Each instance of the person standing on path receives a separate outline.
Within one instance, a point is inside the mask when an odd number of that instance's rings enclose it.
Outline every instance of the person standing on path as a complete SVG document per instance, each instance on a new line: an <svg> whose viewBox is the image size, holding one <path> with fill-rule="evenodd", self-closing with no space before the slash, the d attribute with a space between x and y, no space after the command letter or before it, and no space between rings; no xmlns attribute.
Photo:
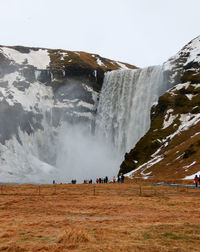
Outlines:
<svg viewBox="0 0 200 252"><path fill-rule="evenodd" d="M197 175L196 174L194 179L195 187L198 187L198 183L199 179Z"/></svg>

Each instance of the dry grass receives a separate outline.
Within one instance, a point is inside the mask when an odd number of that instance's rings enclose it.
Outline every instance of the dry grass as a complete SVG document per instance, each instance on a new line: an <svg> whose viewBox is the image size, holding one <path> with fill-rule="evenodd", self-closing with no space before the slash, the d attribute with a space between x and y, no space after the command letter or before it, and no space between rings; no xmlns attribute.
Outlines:
<svg viewBox="0 0 200 252"><path fill-rule="evenodd" d="M29 190L30 185L16 186L4 186L3 192L0 196L0 251L77 251L98 252L127 251L170 251L199 251L200 229L199 221L200 217L200 204L198 199L200 195L200 189L194 189L176 188L168 187L136 184L126 183L128 184L107 184L95 185L95 196L94 193L94 185L56 185L56 195L54 186L41 186L39 195L38 190L38 186L32 186Z"/></svg>

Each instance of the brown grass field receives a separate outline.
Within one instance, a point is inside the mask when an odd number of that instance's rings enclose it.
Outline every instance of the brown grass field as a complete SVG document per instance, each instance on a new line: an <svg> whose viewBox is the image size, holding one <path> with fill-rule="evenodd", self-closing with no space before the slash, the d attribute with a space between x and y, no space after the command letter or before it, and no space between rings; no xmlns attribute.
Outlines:
<svg viewBox="0 0 200 252"><path fill-rule="evenodd" d="M137 183L113 184L107 184L93 185L89 184L73 185L69 184L55 185L17 185L6 185L0 186L0 251L18 252L25 251L78 251L96 252L141 251L156 252L167 251L171 252L176 251L200 251L200 188L180 188L164 186L157 186L149 184L141 184Z"/></svg>

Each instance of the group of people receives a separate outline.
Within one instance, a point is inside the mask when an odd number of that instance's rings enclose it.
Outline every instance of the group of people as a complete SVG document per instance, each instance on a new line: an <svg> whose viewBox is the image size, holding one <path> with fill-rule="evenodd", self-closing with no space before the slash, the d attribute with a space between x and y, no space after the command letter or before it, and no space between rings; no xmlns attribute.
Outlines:
<svg viewBox="0 0 200 252"><path fill-rule="evenodd" d="M93 183L92 179L88 180L84 180L83 183L86 184L92 184Z"/></svg>
<svg viewBox="0 0 200 252"><path fill-rule="evenodd" d="M124 183L124 175L122 174L118 176L117 175L117 179L114 175L113 178L111 181L109 181L108 176L104 177L100 177L96 179L96 184L100 184L104 183L106 184L110 182L116 183L116 182L120 183ZM84 180L83 183L85 184L89 184L87 183L91 184L93 183L92 179L88 180Z"/></svg>
<svg viewBox="0 0 200 252"><path fill-rule="evenodd" d="M120 175L116 176L118 177L113 176L113 179L110 181L109 182L108 176L104 177L105 178L101 177L103 178L100 177L96 179L96 182L97 184L106 183L106 184L110 182L117 183L115 182L120 183L124 183L124 175L122 174ZM83 182L85 184L91 184L93 183L92 179L88 180L84 179ZM76 179L72 179L71 182L71 184L76 184L77 182L77 180ZM53 184L56 184L55 180L53 180Z"/></svg>
<svg viewBox="0 0 200 252"><path fill-rule="evenodd" d="M113 183L118 182L119 183L121 183L119 182L124 183L124 176L122 173L121 175L117 177L117 180L115 176L113 178Z"/></svg>
<svg viewBox="0 0 200 252"><path fill-rule="evenodd" d="M97 184L106 183L108 183L108 177L107 176L104 178L97 178L96 181Z"/></svg>
<svg viewBox="0 0 200 252"><path fill-rule="evenodd" d="M198 187L198 182L200 185L200 175L198 178L198 175L195 175L194 181L195 185L195 187Z"/></svg>

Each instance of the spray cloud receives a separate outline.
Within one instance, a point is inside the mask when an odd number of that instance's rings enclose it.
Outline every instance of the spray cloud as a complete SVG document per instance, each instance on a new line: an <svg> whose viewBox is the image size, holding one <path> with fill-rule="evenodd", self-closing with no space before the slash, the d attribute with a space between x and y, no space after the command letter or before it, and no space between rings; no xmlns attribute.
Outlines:
<svg viewBox="0 0 200 252"><path fill-rule="evenodd" d="M82 183L84 179L89 179L96 180L96 178L108 176L111 180L114 175L116 175L119 169L119 164L120 160L117 154L112 147L107 144L103 139L97 136L91 134L90 127L86 124L81 123L74 125L67 123L61 129L58 137L59 139L59 149L57 154L57 158L58 178L61 178L69 183L72 179L76 179L78 183Z"/></svg>

